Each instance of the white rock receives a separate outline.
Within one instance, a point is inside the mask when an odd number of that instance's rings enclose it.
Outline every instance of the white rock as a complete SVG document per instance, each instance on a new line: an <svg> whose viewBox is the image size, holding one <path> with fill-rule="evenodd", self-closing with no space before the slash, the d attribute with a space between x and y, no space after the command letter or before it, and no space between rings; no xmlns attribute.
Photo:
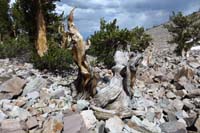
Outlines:
<svg viewBox="0 0 200 133"><path fill-rule="evenodd" d="M38 91L33 91L35 92L31 92L27 94L27 98L33 100L37 99L37 97L38 99L40 95Z"/></svg>
<svg viewBox="0 0 200 133"><path fill-rule="evenodd" d="M36 78L32 80L28 83L27 84L25 87L23 91L23 95L25 95L29 93L34 91L38 91L45 87L46 87L47 83L48 82L44 79L39 77L36 77Z"/></svg>
<svg viewBox="0 0 200 133"><path fill-rule="evenodd" d="M105 128L108 133L121 133L123 129L123 128L125 125L121 119L119 117L115 116L111 118L106 121Z"/></svg>
<svg viewBox="0 0 200 133"><path fill-rule="evenodd" d="M133 116L132 115L131 121L137 125L137 126L142 127L152 132L161 133L161 129L154 123L149 122L147 119L144 119L143 121L138 118L139 117Z"/></svg>
<svg viewBox="0 0 200 133"><path fill-rule="evenodd" d="M0 110L0 121L1 121L7 118L8 116L5 114Z"/></svg>
<svg viewBox="0 0 200 133"><path fill-rule="evenodd" d="M94 115L92 110L86 110L84 111L83 111L80 113L83 118L84 122L85 122L87 129L91 129L95 128L97 121L96 117Z"/></svg>
<svg viewBox="0 0 200 133"><path fill-rule="evenodd" d="M77 106L78 110L82 110L88 107L90 103L88 101L84 100L78 100L77 102Z"/></svg>
<svg viewBox="0 0 200 133"><path fill-rule="evenodd" d="M26 110L17 106L14 106L11 112L9 112L9 114L10 116L16 118L14 117L19 117L20 120L25 120L30 116L32 115Z"/></svg>

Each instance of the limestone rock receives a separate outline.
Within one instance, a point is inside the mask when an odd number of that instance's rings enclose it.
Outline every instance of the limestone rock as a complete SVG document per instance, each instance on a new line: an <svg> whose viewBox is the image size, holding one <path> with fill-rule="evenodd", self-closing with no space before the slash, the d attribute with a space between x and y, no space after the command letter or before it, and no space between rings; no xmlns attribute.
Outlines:
<svg viewBox="0 0 200 133"><path fill-rule="evenodd" d="M122 132L123 128L125 125L121 119L119 117L115 116L111 118L106 121L105 128L108 133L115 133L120 132L118 133Z"/></svg>
<svg viewBox="0 0 200 133"><path fill-rule="evenodd" d="M200 132L200 117L196 120L195 125L196 129L197 127L198 132Z"/></svg>
<svg viewBox="0 0 200 133"><path fill-rule="evenodd" d="M7 118L8 117L5 113L0 110L0 121L1 121Z"/></svg>
<svg viewBox="0 0 200 133"><path fill-rule="evenodd" d="M17 106L14 106L12 110L9 114L11 117L16 118L17 117L21 120L25 120L30 116L32 115L26 110Z"/></svg>
<svg viewBox="0 0 200 133"><path fill-rule="evenodd" d="M81 116L82 116L87 128L88 129L92 129L96 126L97 120L95 116L94 115L93 111L91 110L86 110L81 112Z"/></svg>
<svg viewBox="0 0 200 133"><path fill-rule="evenodd" d="M21 93L24 86L26 82L25 80L18 77L13 77L13 78L6 81L0 86L0 99L6 99L4 98L9 99L10 99L14 97L19 95Z"/></svg>
<svg viewBox="0 0 200 133"><path fill-rule="evenodd" d="M166 122L161 124L160 127L163 133L187 133L187 131L184 124L180 122L173 121L171 122Z"/></svg>
<svg viewBox="0 0 200 133"><path fill-rule="evenodd" d="M32 80L28 83L27 84L25 87L23 91L23 95L25 95L29 93L34 91L38 91L45 87L46 87L47 83L48 82L44 79L39 77L36 77L36 78Z"/></svg>
<svg viewBox="0 0 200 133"><path fill-rule="evenodd" d="M83 120L83 119L80 114L77 114L75 113L68 116L65 116L64 119L64 128L63 133L88 133L88 131Z"/></svg>
<svg viewBox="0 0 200 133"><path fill-rule="evenodd" d="M1 123L0 126L0 132L3 133L26 133L24 129L26 129L25 124L24 124L18 120L11 119L7 119L0 122Z"/></svg>
<svg viewBox="0 0 200 133"><path fill-rule="evenodd" d="M63 128L63 123L62 122L57 120L53 118L49 120L48 120L44 123L44 127L42 128L44 128L43 133L61 133L61 132Z"/></svg>
<svg viewBox="0 0 200 133"><path fill-rule="evenodd" d="M26 126L27 124L28 129L31 129L39 125L38 124L36 117L32 117L28 118L28 120L26 122Z"/></svg>
<svg viewBox="0 0 200 133"><path fill-rule="evenodd" d="M82 110L88 107L90 103L88 101L84 100L78 100L77 102L77 106L78 110Z"/></svg>

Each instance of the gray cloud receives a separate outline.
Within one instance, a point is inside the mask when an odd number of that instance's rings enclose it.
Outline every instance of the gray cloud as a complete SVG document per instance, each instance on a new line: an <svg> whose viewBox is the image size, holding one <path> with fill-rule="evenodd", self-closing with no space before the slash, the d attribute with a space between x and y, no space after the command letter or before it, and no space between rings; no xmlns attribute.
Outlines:
<svg viewBox="0 0 200 133"><path fill-rule="evenodd" d="M75 22L79 29L82 34L86 37L92 34L94 31L99 29L99 24L100 18L105 18L108 22L116 18L118 19L118 25L122 28L128 28L130 29L136 26L142 26L148 28L162 23L168 21L170 15L172 11L181 11L185 14L189 14L196 11L200 8L200 0L90 0L86 1L82 0L63 0L57 4L57 12L60 13L64 11L67 15L72 8L72 7L76 6L77 8L75 12Z"/></svg>

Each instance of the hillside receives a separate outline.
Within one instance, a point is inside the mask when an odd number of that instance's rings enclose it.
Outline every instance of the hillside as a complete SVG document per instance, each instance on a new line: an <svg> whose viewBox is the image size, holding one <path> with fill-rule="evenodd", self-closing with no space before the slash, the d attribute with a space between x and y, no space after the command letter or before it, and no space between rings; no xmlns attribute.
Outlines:
<svg viewBox="0 0 200 133"><path fill-rule="evenodd" d="M161 25L145 31L153 37L152 44L144 51L144 58L142 62L138 67L136 81L134 87L133 95L131 99L127 98L129 111L124 112L124 109L115 110L112 108L121 105L114 101L124 99L120 97L123 92L116 94L114 98L104 105L95 108L93 103L98 97L99 93L103 90L109 89L109 93L114 93L117 89L121 87L122 77L112 72L118 68L111 70L104 68L96 67L100 76L100 80L97 86L98 94L89 100L79 99L75 98L76 91L72 86L72 82L77 78L77 72L73 72L69 73L64 77L45 71L40 71L34 68L32 64L28 63L22 63L15 59L0 59L0 133L86 133L162 133L188 133L186 132L196 133L200 132L200 51L189 51L190 56L184 60L173 52L177 44L169 44L168 42L172 37L164 27ZM102 100L97 102L103 103L109 95L104 92L105 95ZM126 55L127 53L120 51L122 55ZM116 75L120 77L120 79Z"/></svg>

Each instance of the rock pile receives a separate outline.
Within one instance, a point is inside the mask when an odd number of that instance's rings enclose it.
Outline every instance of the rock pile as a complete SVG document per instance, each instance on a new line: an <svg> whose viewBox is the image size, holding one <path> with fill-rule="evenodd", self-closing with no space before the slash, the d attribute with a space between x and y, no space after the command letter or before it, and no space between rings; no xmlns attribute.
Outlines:
<svg viewBox="0 0 200 133"><path fill-rule="evenodd" d="M0 61L0 132L3 133L64 133L102 133L106 132L111 133L175 133L200 132L200 53L197 51L191 51L189 57L184 59L180 57L174 56L172 48L166 44L165 39L153 40L154 45L150 46L144 53L144 62L149 62L141 65L138 69L136 82L134 88L134 93L132 98L128 103L130 108L135 111L133 116L121 119L117 114L107 119L99 119L92 107L92 102L85 100L74 100L74 90L70 87L70 83L76 79L76 73L69 73L67 76L63 77L49 73L39 71L33 68L32 64L26 63L21 63L16 60L2 59ZM98 91L108 85L113 75L111 70L96 68L99 71L101 78L97 89ZM158 33L161 39L164 35L156 32L160 30L148 31L155 37ZM148 58L150 52L152 58ZM147 59L150 61L145 61Z"/></svg>

